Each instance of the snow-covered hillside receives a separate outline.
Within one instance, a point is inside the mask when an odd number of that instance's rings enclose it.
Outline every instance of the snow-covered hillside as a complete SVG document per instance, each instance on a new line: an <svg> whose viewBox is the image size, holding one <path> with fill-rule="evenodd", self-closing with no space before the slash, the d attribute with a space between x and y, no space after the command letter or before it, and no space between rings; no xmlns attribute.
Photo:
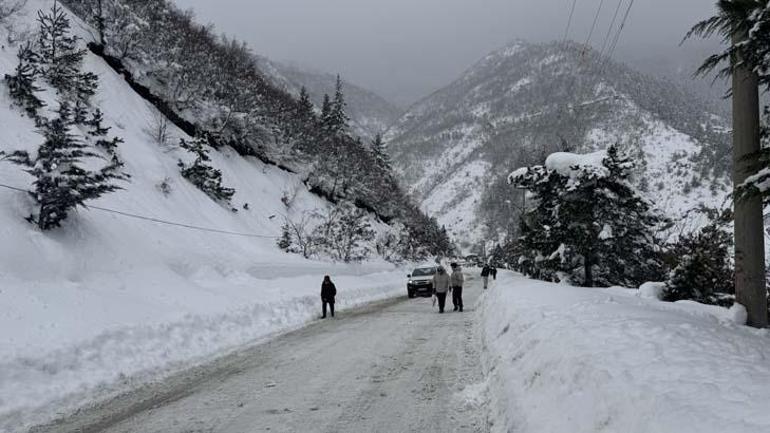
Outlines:
<svg viewBox="0 0 770 433"><path fill-rule="evenodd" d="M748 433L770 430L770 413L766 410L770 391L766 385L770 378L770 332L742 326L746 319L746 310L737 305L732 310L690 302L665 303L649 297L652 291L621 289L586 289L529 280L503 271L499 279L483 299L484 345L490 349L485 363L496 421L492 432L558 432L583 433L606 432L641 433Z"/></svg>
<svg viewBox="0 0 770 433"><path fill-rule="evenodd" d="M403 111L377 94L348 82L342 77L353 132L367 141L373 139L376 134L382 134L396 121ZM302 86L306 88L314 104L319 108L322 104L324 94L334 95L336 82L336 76L327 73L317 72L295 66L273 61L261 56L257 57L259 66L276 85L294 95L298 95Z"/></svg>
<svg viewBox="0 0 770 433"><path fill-rule="evenodd" d="M405 184L422 203L424 208L469 245L483 239L492 240L515 230L518 225L515 218L522 201L521 193L512 191L505 183L505 176L518 167L543 163L548 154L558 151L591 152L616 142L636 157L639 166L635 181L641 189L675 219L699 204L720 205L725 197L729 134L724 120L708 111L707 105L671 84L645 76L573 43L536 45L518 41L485 57L456 81L413 106L386 135L389 147Z"/></svg>
<svg viewBox="0 0 770 433"><path fill-rule="evenodd" d="M125 80L96 55L87 54L83 68L99 76L99 90L91 101L104 112L104 124L126 141L117 150L131 179L121 184L122 189L89 203L93 208L74 211L60 229L43 233L24 219L34 210L32 200L26 193L0 187L0 431L21 431L28 425L73 408L96 395L105 396L143 380L280 331L291 329L316 318L320 311L318 293L323 274L333 275L340 290L339 303L344 308L402 293L403 272L379 259L364 265L341 265L304 259L281 252L275 245L285 218L328 209L334 205L311 193L301 177L252 157L244 157L227 147L210 153L211 164L222 171L224 184L237 190L230 207L214 201L180 175L178 161L190 156L176 145L179 138L192 139L169 123L167 145L157 143L152 136L163 116L129 87ZM35 150L43 140L33 121L13 104L4 81L0 85L0 151ZM33 179L18 166L0 160L0 184L28 190ZM18 43L8 43L4 26L0 30L0 77L14 72ZM31 0L13 24L16 29L35 29L36 10L50 8L51 1ZM87 25L70 14L74 31L87 41L92 37ZM40 95L50 104L42 113L48 117L57 106L55 93L48 88ZM388 227L371 217L373 226L380 232Z"/></svg>

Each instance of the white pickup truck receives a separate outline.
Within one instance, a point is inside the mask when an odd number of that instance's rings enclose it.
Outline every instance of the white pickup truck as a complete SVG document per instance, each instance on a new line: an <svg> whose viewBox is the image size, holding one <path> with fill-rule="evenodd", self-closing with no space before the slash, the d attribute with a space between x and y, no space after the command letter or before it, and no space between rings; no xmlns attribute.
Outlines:
<svg viewBox="0 0 770 433"><path fill-rule="evenodd" d="M413 298L418 295L423 296L432 296L433 292L433 277L437 271L437 266L419 266L413 270L411 274L408 275L407 290L409 298Z"/></svg>

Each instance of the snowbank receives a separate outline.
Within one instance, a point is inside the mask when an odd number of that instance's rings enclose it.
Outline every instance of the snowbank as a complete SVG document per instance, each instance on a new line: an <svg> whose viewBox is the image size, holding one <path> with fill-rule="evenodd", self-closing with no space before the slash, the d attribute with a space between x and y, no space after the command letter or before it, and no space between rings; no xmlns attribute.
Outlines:
<svg viewBox="0 0 770 433"><path fill-rule="evenodd" d="M637 297L632 289L627 291L576 288L528 280L509 273L500 273L497 288L486 293L483 302L483 330L490 353L486 362L491 376L494 411L498 416L492 431L591 433L601 431L631 433L709 433L770 431L770 412L766 409L770 396L770 333L739 326L686 304L669 304Z"/></svg>
<svg viewBox="0 0 770 433"><path fill-rule="evenodd" d="M405 270L377 271L377 266L336 266L320 263L315 267L296 264L287 267L286 277L261 280L238 274L223 277L212 270L199 272L187 285L172 282L146 290L117 290L111 285L81 285L69 282L56 286L5 285L0 293L0 355L0 432L23 431L23 427L47 420L53 412L65 412L98 398L103 398L149 379L155 380L166 374L282 332L298 328L318 318L320 314L320 283L324 271L331 273L339 289L338 308L343 310L372 301L403 295Z"/></svg>

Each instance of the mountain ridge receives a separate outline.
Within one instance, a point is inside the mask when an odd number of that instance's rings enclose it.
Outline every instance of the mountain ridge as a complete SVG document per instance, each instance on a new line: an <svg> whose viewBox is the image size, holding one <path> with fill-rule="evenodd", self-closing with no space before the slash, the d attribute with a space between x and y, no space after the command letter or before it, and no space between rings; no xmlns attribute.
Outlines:
<svg viewBox="0 0 770 433"><path fill-rule="evenodd" d="M640 166L636 177L638 186L652 195L664 195L666 214L677 216L702 202L715 203L722 197L729 165L724 156L729 148L728 124L696 97L670 83L662 81L600 56L597 52L573 42L537 44L516 40L482 58L452 83L414 104L386 134L386 140L403 183L422 204L423 210L431 212L457 236L464 238L466 246L487 239L497 241L506 236L516 236L518 205L494 203L522 201L520 192L511 191L504 182L505 175L520 166L542 163L547 154L557 151L591 151L619 140L627 151L635 153ZM655 179L668 170L676 173L662 184Z"/></svg>

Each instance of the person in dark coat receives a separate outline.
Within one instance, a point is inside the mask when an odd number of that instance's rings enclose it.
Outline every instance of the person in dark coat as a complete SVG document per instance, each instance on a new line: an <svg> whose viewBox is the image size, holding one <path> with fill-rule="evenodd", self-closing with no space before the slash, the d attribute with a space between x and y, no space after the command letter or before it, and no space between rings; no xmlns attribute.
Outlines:
<svg viewBox="0 0 770 433"><path fill-rule="evenodd" d="M322 318L326 318L327 304L328 304L330 311L331 317L334 317L334 308L336 293L336 287L327 274L324 278L321 288L322 309L323 313Z"/></svg>
<svg viewBox="0 0 770 433"><path fill-rule="evenodd" d="M495 265L491 265L491 270L490 268L491 275L494 281L495 280L496 280L497 273L497 269Z"/></svg>
<svg viewBox="0 0 770 433"><path fill-rule="evenodd" d="M489 265L485 264L482 269L481 274L481 275L483 282L483 288L486 289L488 288L488 280L491 273L491 269Z"/></svg>

